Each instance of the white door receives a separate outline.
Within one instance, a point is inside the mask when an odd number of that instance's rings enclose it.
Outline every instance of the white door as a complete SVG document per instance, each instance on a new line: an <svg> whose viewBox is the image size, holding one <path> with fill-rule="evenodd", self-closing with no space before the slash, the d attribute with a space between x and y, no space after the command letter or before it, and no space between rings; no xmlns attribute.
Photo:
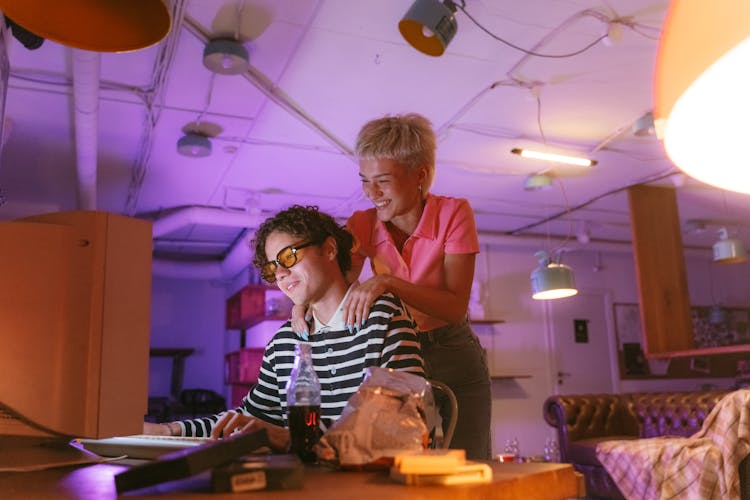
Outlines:
<svg viewBox="0 0 750 500"><path fill-rule="evenodd" d="M575 296L563 299L549 301L548 318L552 364L552 380L553 392L558 394L609 393L616 387L613 383L613 374L617 373L616 359L612 360L611 340L612 336L611 302L606 294L602 292L582 291Z"/></svg>

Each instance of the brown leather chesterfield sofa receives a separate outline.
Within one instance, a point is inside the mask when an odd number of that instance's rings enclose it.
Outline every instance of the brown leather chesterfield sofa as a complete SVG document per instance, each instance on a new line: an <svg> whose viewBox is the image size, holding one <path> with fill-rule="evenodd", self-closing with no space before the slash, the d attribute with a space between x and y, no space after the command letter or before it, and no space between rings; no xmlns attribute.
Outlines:
<svg viewBox="0 0 750 500"><path fill-rule="evenodd" d="M696 392L670 392L607 394L561 395L548 397L543 408L545 422L556 428L561 461L573 464L575 469L584 474L588 497L620 499L624 497L595 455L595 448L599 442L616 439L635 439L662 436L690 436L699 430L709 412L728 391L700 391ZM740 466L747 465L748 459Z"/></svg>

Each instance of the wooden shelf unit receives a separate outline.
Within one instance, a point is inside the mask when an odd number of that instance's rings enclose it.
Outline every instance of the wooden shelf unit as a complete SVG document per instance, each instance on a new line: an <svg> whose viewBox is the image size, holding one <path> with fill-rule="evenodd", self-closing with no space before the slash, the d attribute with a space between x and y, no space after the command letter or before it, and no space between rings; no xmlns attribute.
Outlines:
<svg viewBox="0 0 750 500"><path fill-rule="evenodd" d="M259 284L251 284L245 286L226 300L226 321L225 326L227 330L239 330L240 334L239 350L225 354L225 384L230 386L231 393L230 404L234 407L240 404L250 387L256 384L264 349L246 347L246 338L247 330L264 321L276 321L280 323L288 320L292 302L277 288Z"/></svg>

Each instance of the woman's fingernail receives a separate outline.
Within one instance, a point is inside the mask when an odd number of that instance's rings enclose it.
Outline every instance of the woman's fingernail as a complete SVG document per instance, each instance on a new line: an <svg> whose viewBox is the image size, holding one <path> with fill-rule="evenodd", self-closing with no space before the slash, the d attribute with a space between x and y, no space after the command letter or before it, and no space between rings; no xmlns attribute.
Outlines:
<svg viewBox="0 0 750 500"><path fill-rule="evenodd" d="M353 332L353 328L352 325L346 325L350 334L354 333Z"/></svg>
<svg viewBox="0 0 750 500"><path fill-rule="evenodd" d="M364 319L362 319L361 324L363 327L365 324L366 320Z"/></svg>
<svg viewBox="0 0 750 500"><path fill-rule="evenodd" d="M306 315L305 316L305 321L310 321L312 319L310 315L308 314Z"/></svg>

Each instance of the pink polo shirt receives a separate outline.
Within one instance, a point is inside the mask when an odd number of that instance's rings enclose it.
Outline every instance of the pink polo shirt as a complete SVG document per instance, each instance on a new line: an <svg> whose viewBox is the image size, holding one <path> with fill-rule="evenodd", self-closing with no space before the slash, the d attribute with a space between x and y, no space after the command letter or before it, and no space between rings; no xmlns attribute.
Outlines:
<svg viewBox="0 0 750 500"><path fill-rule="evenodd" d="M378 220L375 208L355 212L347 222L347 227L355 237L359 245L353 259L370 257L373 274L389 274L418 285L436 288L442 288L445 282L444 259L445 254L475 254L479 252L479 245L473 211L467 200L463 199L428 194L424 210L418 225L412 235L406 241L400 254L383 222ZM427 331L445 325L444 321L430 317L411 307L409 311L417 323L420 331Z"/></svg>

